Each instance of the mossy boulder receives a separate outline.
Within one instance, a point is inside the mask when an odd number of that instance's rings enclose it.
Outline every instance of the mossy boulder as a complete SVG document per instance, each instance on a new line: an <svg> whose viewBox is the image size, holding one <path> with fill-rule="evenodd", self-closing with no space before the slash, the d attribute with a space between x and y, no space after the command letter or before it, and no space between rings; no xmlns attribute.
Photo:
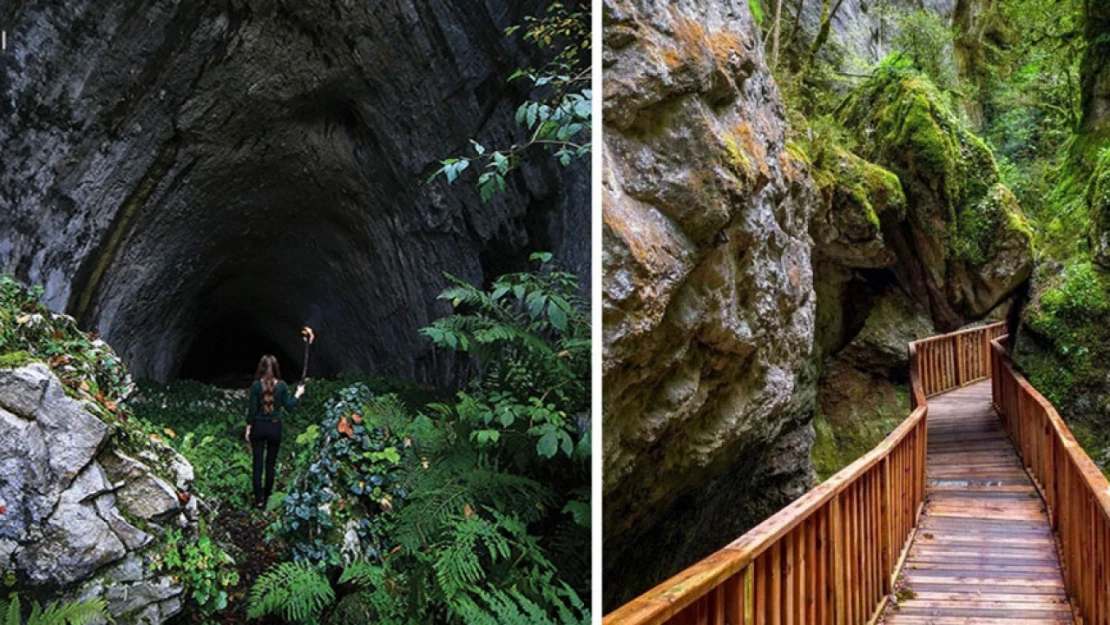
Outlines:
<svg viewBox="0 0 1110 625"><path fill-rule="evenodd" d="M1110 273L1089 259L1079 258L1063 264L1046 263L1039 267L1034 281L1035 293L1025 311L1022 328L1015 346L1014 360L1038 390L1050 400L1067 419L1087 424L1097 431L1110 431Z"/></svg>
<svg viewBox="0 0 1110 625"><path fill-rule="evenodd" d="M1104 268L1110 269L1110 146L1100 152L1096 166L1087 187L1086 198L1086 205L1091 221L1090 242L1091 248L1094 252L1094 260Z"/></svg>
<svg viewBox="0 0 1110 625"><path fill-rule="evenodd" d="M935 87L927 77L894 60L883 63L874 76L852 93L839 111L842 119L861 145L858 155L896 173L905 193L907 209L905 220L892 230L890 244L894 249L909 285L918 300L929 303L933 317L943 327L957 327L986 314L1028 277L1032 269L1031 235L1014 195L1003 185L991 150L957 115L951 99Z"/></svg>
<svg viewBox="0 0 1110 625"><path fill-rule="evenodd" d="M830 145L820 150L813 164L813 178L822 200L819 209L810 223L810 231L820 255L848 267L874 268L892 266L897 258L886 244L882 232L882 220L900 222L905 216L906 200L900 180L891 171L867 161L836 145Z"/></svg>

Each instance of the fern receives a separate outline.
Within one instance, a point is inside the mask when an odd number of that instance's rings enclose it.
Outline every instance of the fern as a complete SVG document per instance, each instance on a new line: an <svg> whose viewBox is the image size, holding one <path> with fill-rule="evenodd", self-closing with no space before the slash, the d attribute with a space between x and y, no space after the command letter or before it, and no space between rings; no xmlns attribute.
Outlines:
<svg viewBox="0 0 1110 625"><path fill-rule="evenodd" d="M106 602L101 599L96 599L70 603L53 602L43 606L32 601L30 614L25 623L21 620L21 608L19 596L13 593L8 600L0 599L0 615L3 619L3 625L84 625L103 620L114 622L106 610Z"/></svg>
<svg viewBox="0 0 1110 625"><path fill-rule="evenodd" d="M575 594L567 589L555 604L554 614L514 588L508 590L494 589L489 591L479 590L475 592L473 597L468 596L463 598L455 605L455 609L462 622L477 625L586 625L590 623L590 614Z"/></svg>
<svg viewBox="0 0 1110 625"><path fill-rule="evenodd" d="M335 602L335 594L327 578L322 571L314 566L289 562L283 562L272 567L257 579L251 591L248 617L252 619L273 614L293 623L307 625L318 623L322 611Z"/></svg>

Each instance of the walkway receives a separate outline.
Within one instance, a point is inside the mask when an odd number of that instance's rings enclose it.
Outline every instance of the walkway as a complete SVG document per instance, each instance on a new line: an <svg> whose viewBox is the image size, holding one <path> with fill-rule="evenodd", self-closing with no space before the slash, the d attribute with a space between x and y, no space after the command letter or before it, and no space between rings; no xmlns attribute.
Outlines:
<svg viewBox="0 0 1110 625"><path fill-rule="evenodd" d="M899 602L888 607L884 621L891 625L986 625L1072 623L1057 552L1045 508L991 404L991 385L989 380L930 398L928 420L927 497L922 515L897 585Z"/></svg>

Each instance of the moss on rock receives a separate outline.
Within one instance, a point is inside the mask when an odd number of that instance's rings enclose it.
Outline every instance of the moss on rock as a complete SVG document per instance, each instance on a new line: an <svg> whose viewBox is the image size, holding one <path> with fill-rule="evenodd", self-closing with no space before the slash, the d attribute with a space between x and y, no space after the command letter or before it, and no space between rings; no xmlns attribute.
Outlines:
<svg viewBox="0 0 1110 625"><path fill-rule="evenodd" d="M1091 220L1090 229L1090 239L1091 247L1095 253L1095 260L1104 267L1110 268L1110 146L1100 151L1097 161L1086 190L1086 207Z"/></svg>
<svg viewBox="0 0 1110 625"><path fill-rule="evenodd" d="M868 452L880 442L909 415L910 408L907 390L904 385L895 385L887 379L870 375L840 361L832 361L822 376L818 392L818 409L814 418L815 440L811 454L818 480L823 481Z"/></svg>
<svg viewBox="0 0 1110 625"><path fill-rule="evenodd" d="M1095 411L1097 402L1086 396L1091 393L1101 394L1106 378L1106 363L1110 361L1110 276L1089 260L1081 258L1054 272L1054 267L1046 266L1039 272L1037 292L1025 314L1025 327L1033 334L1018 342L1014 359L1042 394L1059 407L1070 406L1073 414Z"/></svg>
<svg viewBox="0 0 1110 625"><path fill-rule="evenodd" d="M39 360L29 352L24 350L20 350L12 352L0 354L0 369L11 369L18 368Z"/></svg>
<svg viewBox="0 0 1110 625"><path fill-rule="evenodd" d="M822 205L811 224L811 234L818 243L822 255L850 267L878 267L892 265L895 259L893 253L887 248L882 233L883 221L898 222L905 218L906 199L900 181L893 172L865 160L835 144L820 147L812 168L812 175L822 199Z"/></svg>
<svg viewBox="0 0 1110 625"><path fill-rule="evenodd" d="M864 149L860 155L890 168L901 180L916 211L932 209L935 214L918 220L922 224L947 225L947 231L932 234L947 237L949 249L955 257L972 266L982 266L992 255L994 242L1015 235L1031 241L1028 228L1024 226L1016 199L1000 181L999 171L990 148L962 122L949 98L938 90L926 76L896 60L888 60L881 65L875 76L850 95L840 110L846 125L854 130Z"/></svg>

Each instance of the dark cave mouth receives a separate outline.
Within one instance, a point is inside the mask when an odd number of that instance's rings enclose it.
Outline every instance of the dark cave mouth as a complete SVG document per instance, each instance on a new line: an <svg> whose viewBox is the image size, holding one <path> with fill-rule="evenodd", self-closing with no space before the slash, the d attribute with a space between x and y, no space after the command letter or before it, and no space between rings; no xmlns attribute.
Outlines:
<svg viewBox="0 0 1110 625"><path fill-rule="evenodd" d="M283 379L290 383L299 381L303 365L304 353L291 354L277 341L269 337L256 325L237 320L229 320L209 324L198 334L185 353L177 379L196 381L224 388L245 388L253 380L259 360L266 354L272 354L278 359Z"/></svg>

